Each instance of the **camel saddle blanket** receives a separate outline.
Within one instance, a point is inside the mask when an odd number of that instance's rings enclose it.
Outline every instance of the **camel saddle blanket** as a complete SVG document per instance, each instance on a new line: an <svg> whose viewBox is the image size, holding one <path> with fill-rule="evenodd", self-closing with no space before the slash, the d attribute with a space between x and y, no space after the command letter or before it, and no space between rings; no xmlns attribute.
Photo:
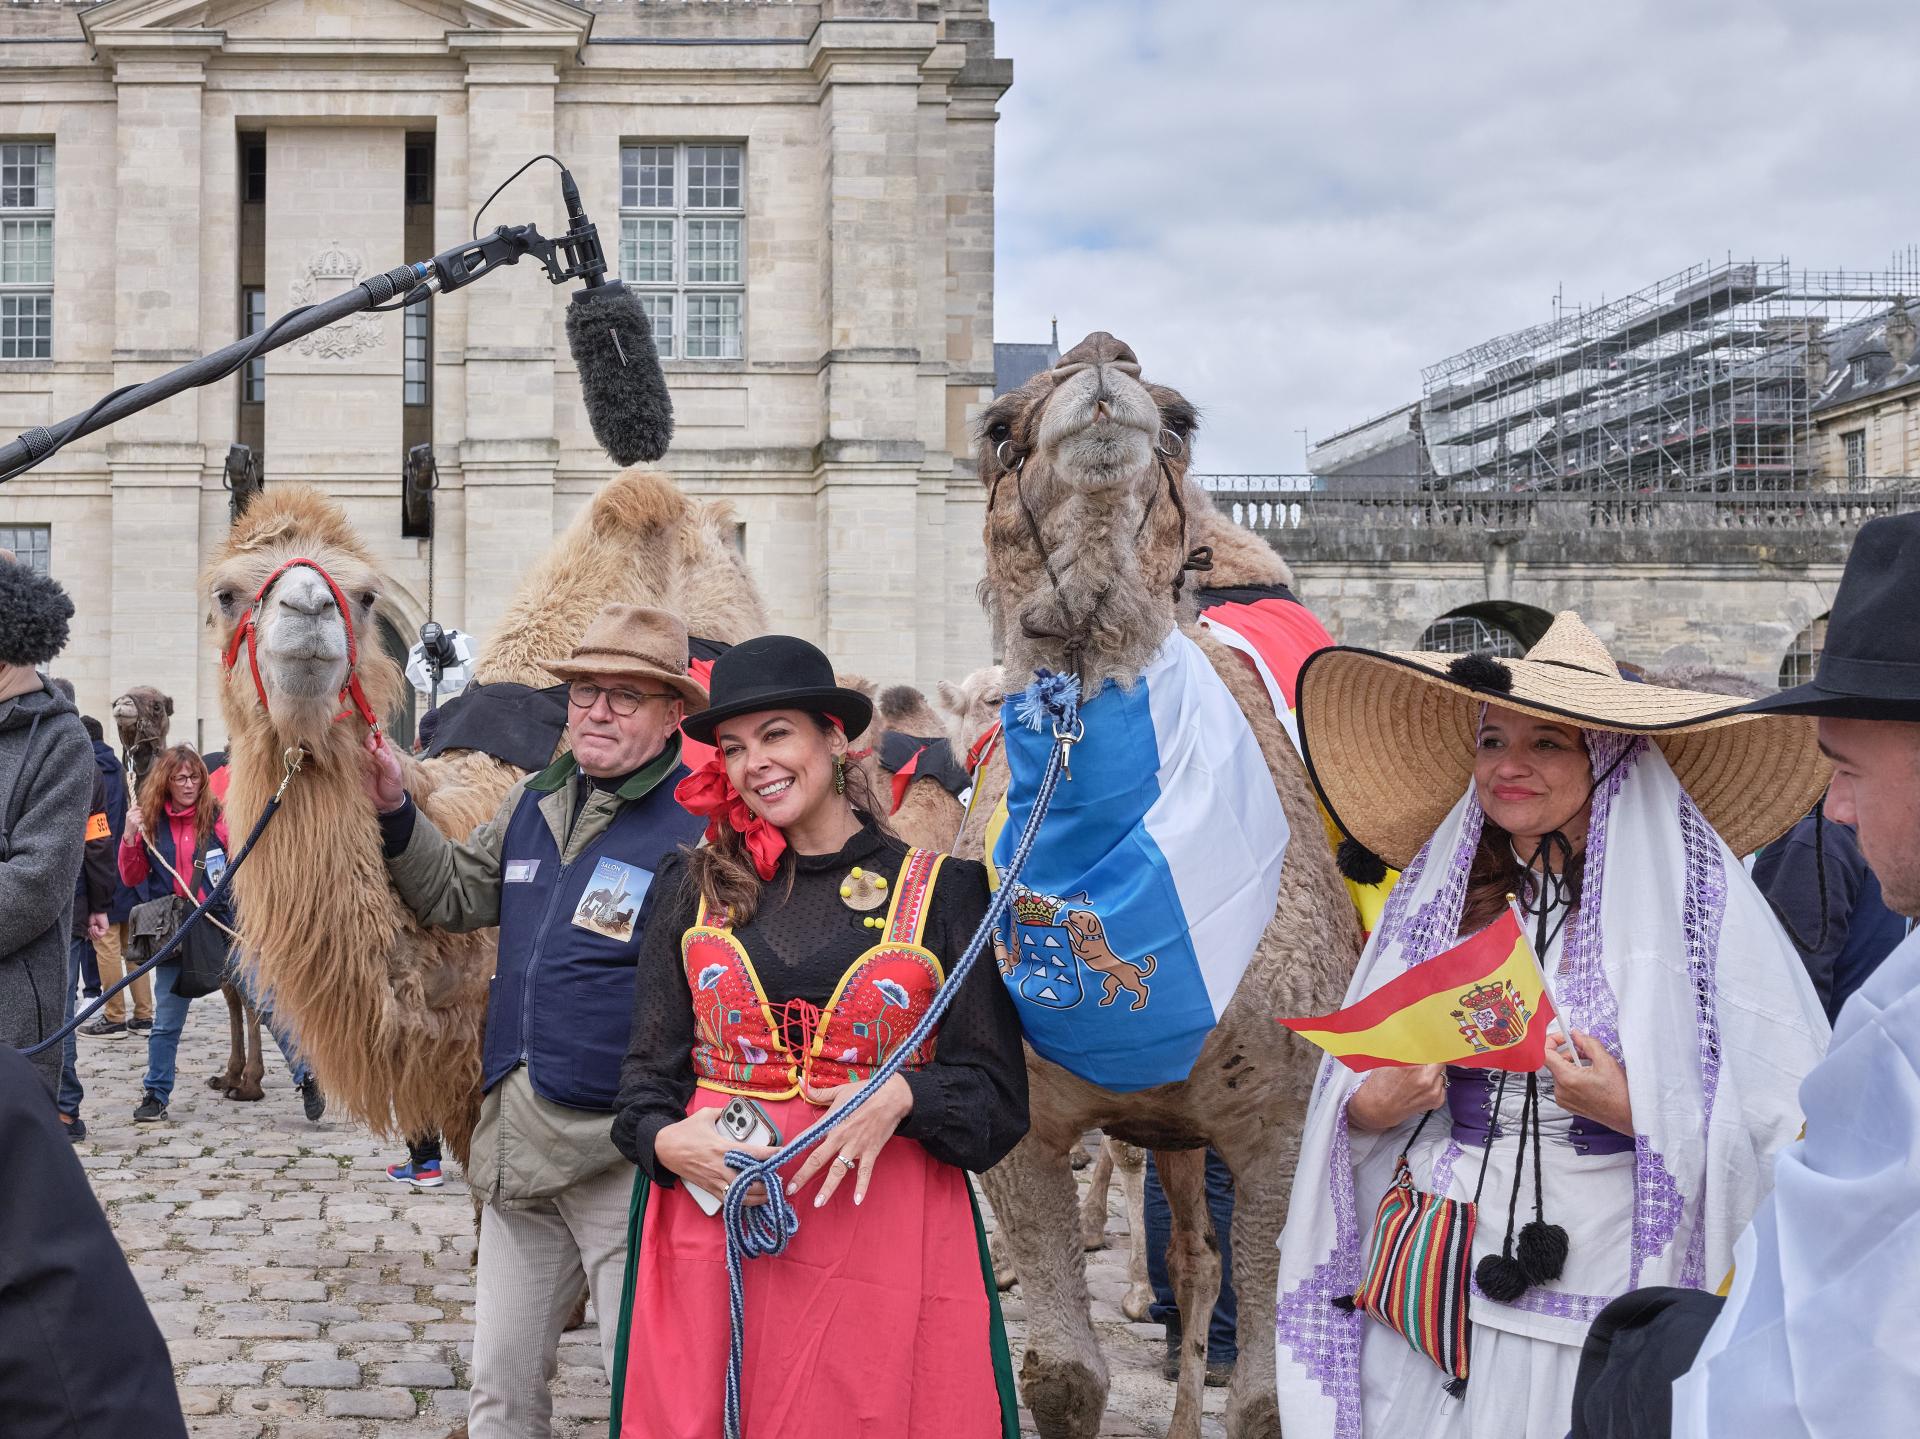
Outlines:
<svg viewBox="0 0 1920 1439"><path fill-rule="evenodd" d="M1176 630L1163 642L1138 681L1125 689L1110 681L1079 709L1085 736L1071 751L1070 776L1058 785L995 945L1002 973L1034 1050L1073 1073L1110 1090L1133 1091L1185 1079L1247 968L1275 909L1289 828L1263 754L1245 716L1194 641ZM993 873L1003 873L1028 819L1053 740L1050 727L1036 730L1019 716L1017 695L1002 712L1010 779L1007 820L993 844Z"/></svg>

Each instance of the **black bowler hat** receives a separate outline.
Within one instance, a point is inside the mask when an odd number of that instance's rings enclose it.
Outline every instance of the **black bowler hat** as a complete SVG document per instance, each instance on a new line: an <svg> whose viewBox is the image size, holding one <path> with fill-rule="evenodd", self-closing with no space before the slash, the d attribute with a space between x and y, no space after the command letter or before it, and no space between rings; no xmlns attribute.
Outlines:
<svg viewBox="0 0 1920 1439"><path fill-rule="evenodd" d="M798 637L765 634L732 647L714 662L708 681L710 706L687 717L681 728L691 739L712 745L717 724L740 715L788 708L839 718L851 738L865 729L872 719L872 704L864 694L839 686L831 663L822 651Z"/></svg>
<svg viewBox="0 0 1920 1439"><path fill-rule="evenodd" d="M1861 528L1848 555L1814 680L1745 706L1746 713L1779 713L1873 720L1920 722L1920 512L1875 518Z"/></svg>

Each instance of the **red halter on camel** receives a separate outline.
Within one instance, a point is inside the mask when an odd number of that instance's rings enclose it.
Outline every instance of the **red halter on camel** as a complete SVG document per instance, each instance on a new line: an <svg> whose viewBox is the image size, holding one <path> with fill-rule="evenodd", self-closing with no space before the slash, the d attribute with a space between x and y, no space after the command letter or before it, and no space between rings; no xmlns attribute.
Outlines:
<svg viewBox="0 0 1920 1439"><path fill-rule="evenodd" d="M380 730L380 723L363 690L357 671L357 642L350 610L343 592L324 568L310 559L296 558L287 561L272 572L263 583L237 628L224 655L223 668L231 672L237 662L241 645L244 639L252 677L263 712L270 712L268 697L257 663L257 613L266 595L277 581L292 568L307 567L317 573L330 590L346 633L348 672L338 696L343 708L334 717L334 723L356 714L374 731Z"/></svg>

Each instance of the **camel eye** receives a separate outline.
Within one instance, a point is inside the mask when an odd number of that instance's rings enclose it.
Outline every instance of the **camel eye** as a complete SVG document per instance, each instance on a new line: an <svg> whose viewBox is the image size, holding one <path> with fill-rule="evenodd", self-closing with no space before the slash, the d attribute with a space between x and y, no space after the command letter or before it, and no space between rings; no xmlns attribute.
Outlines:
<svg viewBox="0 0 1920 1439"><path fill-rule="evenodd" d="M376 603L377 595L374 591L363 591L358 597L360 603L363 607L370 608Z"/></svg>
<svg viewBox="0 0 1920 1439"><path fill-rule="evenodd" d="M222 588L215 592L214 597L216 604L224 611L231 608L236 598L236 592L229 588Z"/></svg>
<svg viewBox="0 0 1920 1439"><path fill-rule="evenodd" d="M1010 427L1005 421L994 421L989 426L987 432L989 438L997 443L1010 437Z"/></svg>

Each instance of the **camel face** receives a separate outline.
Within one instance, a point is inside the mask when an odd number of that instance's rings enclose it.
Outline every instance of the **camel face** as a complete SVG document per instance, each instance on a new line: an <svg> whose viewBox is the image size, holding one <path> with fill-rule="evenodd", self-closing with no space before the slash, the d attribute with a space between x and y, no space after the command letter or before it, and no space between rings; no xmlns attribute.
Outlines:
<svg viewBox="0 0 1920 1439"><path fill-rule="evenodd" d="M111 712L123 750L144 742L164 747L169 727L168 721L174 710L172 698L150 686L134 686L113 701Z"/></svg>
<svg viewBox="0 0 1920 1439"><path fill-rule="evenodd" d="M998 721L1004 700L1005 672L1002 666L992 665L972 672L957 686L943 680L938 685L938 704L945 717L946 732L957 753L964 756L970 753L974 744Z"/></svg>

